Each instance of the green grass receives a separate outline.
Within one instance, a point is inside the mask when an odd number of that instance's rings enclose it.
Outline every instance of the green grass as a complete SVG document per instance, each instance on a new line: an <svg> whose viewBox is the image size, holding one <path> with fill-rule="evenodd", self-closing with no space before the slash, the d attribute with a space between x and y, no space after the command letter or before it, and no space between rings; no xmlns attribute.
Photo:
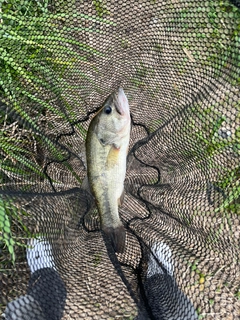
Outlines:
<svg viewBox="0 0 240 320"><path fill-rule="evenodd" d="M8 261L14 264L16 259L15 250L15 246L24 246L21 241L22 238L18 236L20 229L22 233L24 233L25 237L33 237L30 231L21 218L28 215L25 211L21 210L21 216L18 208L14 204L11 200L7 200L0 197L0 247L5 255L9 255ZM16 234L15 230L19 230Z"/></svg>
<svg viewBox="0 0 240 320"><path fill-rule="evenodd" d="M75 169L66 161L67 155L65 150L45 133L53 129L51 122L53 118L60 123L76 122L76 104L71 104L65 99L66 93L76 91L75 86L68 81L77 73L78 78L89 81L95 89L99 91L98 85L85 73L80 69L81 63L88 63L89 55L102 56L102 53L86 43L79 41L75 34L82 32L100 32L102 31L85 27L84 22L77 27L68 27L67 22L72 19L77 19L81 21L93 21L104 24L114 24L101 17L107 13L102 1L93 1L97 12L97 16L90 16L76 12L70 12L70 7L66 6L63 13L57 1L53 6L51 1L8 0L0 2L0 101L5 105L0 111L0 184L13 180L20 182L19 187L23 191L28 191L28 186L30 182L47 179L43 170L43 161L44 155L38 154L38 150L43 150L48 157L62 163L77 181L82 182ZM7 249L13 262L15 261L14 246L21 244L15 239L12 217L17 217L15 205L1 198L0 207L0 245ZM87 131L80 124L76 124L84 139ZM26 226L22 225L22 231L25 236L29 233ZM41 121L47 119L44 133ZM56 106L56 98L63 108ZM97 71L95 67L87 64L91 68ZM43 157L39 161L38 156Z"/></svg>
<svg viewBox="0 0 240 320"><path fill-rule="evenodd" d="M208 160L209 170L215 170L219 171L219 175L215 182L215 185L223 190L226 195L226 198L220 206L214 210L216 212L223 211L227 209L239 212L239 204L233 202L238 200L240 196L240 187L238 182L240 175L240 169L238 164L231 168L227 166L226 162L221 161L221 163L215 161L216 158L221 157L225 157L225 152L229 151L239 157L240 149L239 128L236 129L235 133L225 139L219 136L219 130L228 119L218 111L219 105L213 105L204 109L202 105L195 105L188 114L188 120L184 125L183 133L186 135L186 139L194 142L194 146L191 144L189 148L187 148L181 152L183 156L188 156L195 159L197 166L201 168L202 166L202 159Z"/></svg>
<svg viewBox="0 0 240 320"><path fill-rule="evenodd" d="M0 199L0 228L1 232L0 237L0 248L1 246L3 250L5 245L7 249L7 250L11 257L11 261L14 263L15 262L15 258L14 247L15 242L12 235L11 228L10 229L11 224L9 218L9 216L4 203L2 199Z"/></svg>
<svg viewBox="0 0 240 320"><path fill-rule="evenodd" d="M93 87L98 87L82 70L77 70L79 63L88 61L89 55L103 56L102 53L85 43L78 41L71 31L78 32L101 32L83 26L72 28L67 27L65 22L75 18L109 24L113 24L110 21L97 17L77 13L54 11L48 2L21 0L8 0L0 3L0 71L1 75L0 84L0 99L6 105L5 110L0 111L0 123L5 125L0 133L0 144L3 149L3 154L0 160L2 171L15 173L19 176L34 173L43 178L42 169L39 164L33 161L33 155L23 142L16 139L7 129L14 121L18 121L18 127L27 129L35 142L41 148L48 151L56 161L63 162L66 156L64 151L42 132L42 128L39 124L39 120L45 115L48 121L47 126L51 131L51 118L58 118L58 122L72 122L76 121L75 105L70 105L65 98L66 92L77 90L69 83L66 74L70 79L74 72L78 72L77 76L92 83ZM67 112L53 104L56 96ZM76 178L78 176L75 171L68 163L64 162ZM78 123L80 133L86 136L84 128ZM24 168L16 166L16 162L20 163ZM6 115L10 109L10 115Z"/></svg>
<svg viewBox="0 0 240 320"><path fill-rule="evenodd" d="M171 3L166 13L167 32L181 34L181 40L179 40L177 45L181 47L183 50L187 49L189 53L193 56L196 62L204 67L209 66L216 77L220 77L226 68L229 68L229 64L235 63L239 58L239 51L238 47L240 27L240 12L238 8L228 1L222 1L216 0L214 1L202 1L197 3L193 1L189 2L187 7L181 8L179 5L175 7ZM229 77L229 81L234 85L238 85L240 81L239 73L233 70ZM180 75L187 72L186 63L180 58L174 62L179 68Z"/></svg>
<svg viewBox="0 0 240 320"><path fill-rule="evenodd" d="M100 0L93 0L93 4L98 16L101 17L105 16L103 15L108 15L110 13L107 9L105 2L106 1Z"/></svg>

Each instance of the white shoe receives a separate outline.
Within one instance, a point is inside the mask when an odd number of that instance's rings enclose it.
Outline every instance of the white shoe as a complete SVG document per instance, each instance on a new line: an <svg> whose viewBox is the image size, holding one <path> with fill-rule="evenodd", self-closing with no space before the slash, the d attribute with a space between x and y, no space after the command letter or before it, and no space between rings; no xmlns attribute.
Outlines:
<svg viewBox="0 0 240 320"><path fill-rule="evenodd" d="M49 267L50 268L56 269L52 253L52 247L50 243L46 240L44 238L38 237L40 238L35 238L29 239L27 248L26 253L28 264L32 273L40 269Z"/></svg>
<svg viewBox="0 0 240 320"><path fill-rule="evenodd" d="M172 253L170 247L166 244L161 242L159 243L154 243L151 248L152 253L150 255L148 265L147 276L148 278L156 274L163 274L164 272L162 268L160 266L162 265L166 270L168 274L168 275L173 276L174 274L174 266L172 260Z"/></svg>

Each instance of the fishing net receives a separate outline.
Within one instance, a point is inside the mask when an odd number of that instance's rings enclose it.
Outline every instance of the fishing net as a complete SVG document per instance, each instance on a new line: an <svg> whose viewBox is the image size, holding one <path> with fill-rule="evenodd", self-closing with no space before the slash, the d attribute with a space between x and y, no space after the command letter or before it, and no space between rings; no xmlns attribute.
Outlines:
<svg viewBox="0 0 240 320"><path fill-rule="evenodd" d="M0 303L2 318L7 320L108 319L228 319L240 319L240 291L239 252L240 212L239 157L240 153L239 72L239 30L240 20L239 1L214 1L174 0L164 1L62 0L48 1L11 0L0 2L0 114L1 178L0 207L0 286L1 290ZM132 126L126 173L124 203L118 210L126 232L126 245L123 253L116 253L108 239L102 232L98 212L94 208L92 195L81 186L86 174L85 141L89 123L106 98L119 86L123 87L130 104Z"/></svg>

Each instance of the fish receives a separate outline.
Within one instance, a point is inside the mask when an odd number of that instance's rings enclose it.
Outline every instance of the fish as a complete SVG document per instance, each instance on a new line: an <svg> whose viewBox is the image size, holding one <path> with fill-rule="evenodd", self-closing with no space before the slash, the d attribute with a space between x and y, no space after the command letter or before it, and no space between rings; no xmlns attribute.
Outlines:
<svg viewBox="0 0 240 320"><path fill-rule="evenodd" d="M101 229L105 233L112 243L115 252L123 252L125 246L126 232L119 216L118 207L124 202L124 183L126 172L126 167L130 136L131 124L130 110L128 100L122 88L120 87L108 96L100 109L91 121L88 130L86 140L86 149L87 171L88 183L91 191L95 199L100 218Z"/></svg>

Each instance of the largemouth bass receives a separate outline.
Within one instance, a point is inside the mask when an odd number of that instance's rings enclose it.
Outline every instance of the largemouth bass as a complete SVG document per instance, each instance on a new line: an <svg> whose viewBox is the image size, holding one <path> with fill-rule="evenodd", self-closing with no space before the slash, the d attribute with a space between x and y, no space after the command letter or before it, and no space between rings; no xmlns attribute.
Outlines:
<svg viewBox="0 0 240 320"><path fill-rule="evenodd" d="M126 160L130 136L131 122L129 106L127 98L122 88L119 88L116 92L112 93L106 100L101 108L91 122L88 130L86 143L87 170L89 187L95 198L100 217L101 225L102 230L109 236L116 252L122 252L125 244L125 230L119 216L118 210L118 206L122 204L124 192L124 183L126 171Z"/></svg>

